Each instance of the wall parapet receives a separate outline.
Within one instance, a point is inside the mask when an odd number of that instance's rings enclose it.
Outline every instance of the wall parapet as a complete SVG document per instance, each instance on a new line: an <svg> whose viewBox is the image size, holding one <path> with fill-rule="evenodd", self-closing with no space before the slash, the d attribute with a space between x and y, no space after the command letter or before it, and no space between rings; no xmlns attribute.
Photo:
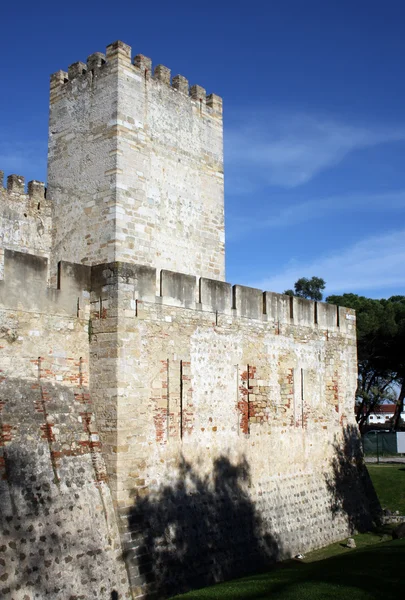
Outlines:
<svg viewBox="0 0 405 600"><path fill-rule="evenodd" d="M17 174L11 174L7 176L7 183L5 188L4 183L4 171L0 171L0 200L6 195L15 202L20 201L29 205L30 204L38 210L44 209L48 204L46 201L46 190L44 182L34 180L28 181L27 191L25 191L25 177Z"/></svg>
<svg viewBox="0 0 405 600"><path fill-rule="evenodd" d="M317 302L240 285L233 286L229 283L165 270L158 272L154 268L126 263L116 262L92 267L92 301L97 302L98 298L107 299L112 287L120 286L128 291L128 302L140 301L223 315L230 317L243 318L272 323L276 327L283 325L294 325L331 331L350 332L355 324L355 314L353 310L322 302ZM129 314L133 314L134 305L128 305Z"/></svg>
<svg viewBox="0 0 405 600"><path fill-rule="evenodd" d="M47 258L5 249L4 281L0 281L0 305L8 308L53 309L83 316L90 303L97 304L102 301L104 309L126 308L131 315L135 314L135 302L140 301L193 310L222 314L231 318L243 318L271 323L276 327L283 325L293 325L333 331L350 332L355 324L355 314L353 310L321 302L312 301L240 285L233 286L229 283L163 270L158 273L158 287L156 269L148 266L121 262L105 263L93 266L71 263L63 261L59 263L57 289L47 287ZM120 304L118 304L118 290L120 294Z"/></svg>
<svg viewBox="0 0 405 600"><path fill-rule="evenodd" d="M208 94L202 86L196 85L189 86L188 80L183 75L176 75L172 78L170 69L164 65L158 64L153 68L151 59L141 54L136 55L131 63L131 47L120 40L107 46L105 54L100 52L93 53L87 59L86 63L79 61L71 64L66 71L60 70L51 75L50 83L51 93L51 103L66 89L66 85L77 79L93 78L99 76L105 69L118 64L133 69L146 81L154 81L167 86L177 93L179 92L199 104L200 108L205 107L211 116L222 116L222 98L214 93Z"/></svg>
<svg viewBox="0 0 405 600"><path fill-rule="evenodd" d="M90 266L64 262L59 263L58 282L58 289L47 287L48 271L48 261L46 257L5 249L4 254L4 279L0 281L0 309L31 311L54 314L62 313L81 318L85 317L88 311L90 292L90 282L91 270Z"/></svg>
<svg viewBox="0 0 405 600"><path fill-rule="evenodd" d="M36 180L29 181L26 189L24 176L16 174L8 175L6 186L4 188L4 172L0 170L0 280L3 276L4 266L4 251L7 249L44 256L49 256L51 248L51 234L52 226L51 203L47 198L45 184Z"/></svg>

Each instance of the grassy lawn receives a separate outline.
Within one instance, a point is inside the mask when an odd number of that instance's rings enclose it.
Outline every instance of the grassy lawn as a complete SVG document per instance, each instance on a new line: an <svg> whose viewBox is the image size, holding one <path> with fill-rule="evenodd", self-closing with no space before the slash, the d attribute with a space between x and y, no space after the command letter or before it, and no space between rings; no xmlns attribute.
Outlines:
<svg viewBox="0 0 405 600"><path fill-rule="evenodd" d="M398 510L402 516L405 514L405 464L397 464L393 465L385 464L368 464L367 467L374 486L380 501L382 508L387 508L393 512Z"/></svg>
<svg viewBox="0 0 405 600"><path fill-rule="evenodd" d="M362 533L352 536L355 540L358 549L364 548L378 544L382 542L390 541L392 537L392 531L396 526L396 524L391 524L389 525L385 525L373 532ZM346 539L313 551L306 554L303 562L306 563L319 561L339 555L349 554L354 553L352 549L347 548Z"/></svg>
<svg viewBox="0 0 405 600"><path fill-rule="evenodd" d="M251 576L192 592L175 597L184 600L259 600L263 599L280 600L364 600L378 599L393 600L403 597L403 582L401 582L405 552L405 540L395 540L361 547L355 550L344 549L344 553L322 560L313 560L309 556L307 561L286 561L267 573ZM360 536L355 536L359 544Z"/></svg>
<svg viewBox="0 0 405 600"><path fill-rule="evenodd" d="M177 600L326 600L360 600L373 599L396 600L404 596L403 584L401 580L405 555L405 540L390 540L393 526L385 526L380 530L355 536L357 550L348 549L342 541L310 553L302 560L290 560L279 564L268 572L235 580L177 596ZM405 465L369 464L368 470L381 503L382 507L405 514Z"/></svg>

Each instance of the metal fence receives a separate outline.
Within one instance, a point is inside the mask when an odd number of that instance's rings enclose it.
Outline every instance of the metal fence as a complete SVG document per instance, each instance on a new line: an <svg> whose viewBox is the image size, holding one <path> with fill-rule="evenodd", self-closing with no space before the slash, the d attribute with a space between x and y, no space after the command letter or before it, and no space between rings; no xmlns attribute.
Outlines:
<svg viewBox="0 0 405 600"><path fill-rule="evenodd" d="M395 431L391 433L384 432L372 432L365 434L362 438L364 456L388 457L397 455L397 439Z"/></svg>
<svg viewBox="0 0 405 600"><path fill-rule="evenodd" d="M365 456L376 457L394 457L405 452L405 432L370 432L362 436L363 451Z"/></svg>

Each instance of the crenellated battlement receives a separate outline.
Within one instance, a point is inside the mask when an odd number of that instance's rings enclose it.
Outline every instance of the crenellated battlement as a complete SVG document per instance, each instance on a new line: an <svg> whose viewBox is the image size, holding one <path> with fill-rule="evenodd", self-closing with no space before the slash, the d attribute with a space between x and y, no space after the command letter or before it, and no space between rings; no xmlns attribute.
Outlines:
<svg viewBox="0 0 405 600"><path fill-rule="evenodd" d="M51 204L47 198L45 184L36 180L29 181L26 191L25 184L25 179L22 175L12 174L7 177L6 187L3 186L4 178L4 173L0 170L0 279L2 278L4 267L4 250L7 249L45 256L49 256L51 249L51 231L52 227Z"/></svg>
<svg viewBox="0 0 405 600"><path fill-rule="evenodd" d="M133 70L134 74L140 75L148 83L156 83L165 85L173 90L187 96L199 105L201 110L205 107L207 114L214 116L222 116L222 98L214 93L207 94L205 88L199 85L190 86L187 78L181 75L176 75L172 78L170 69L162 64L158 64L153 68L151 59L141 54L136 55L131 61L131 47L121 41L117 41L107 46L105 54L100 52L93 53L87 59L86 63L80 61L70 64L67 71L60 70L51 75L50 87L51 91L51 103L55 102L65 90L70 89L69 85L75 80L91 81L95 78L99 77L120 65Z"/></svg>
<svg viewBox="0 0 405 600"><path fill-rule="evenodd" d="M36 209L38 210L45 207L46 201L46 189L44 183L36 180L32 180L28 182L27 191L25 189L25 177L21 175L11 174L7 176L7 180L6 187L4 187L4 172L0 170L0 194L4 195L8 194L10 198L15 200L19 199L26 201L34 206L36 205Z"/></svg>
<svg viewBox="0 0 405 600"><path fill-rule="evenodd" d="M159 303L234 317L271 323L277 327L281 325L292 325L336 331L356 333L353 324L356 315L353 310L321 302L317 302L240 285L233 285L229 283L162 270L160 274L160 296L155 299Z"/></svg>
<svg viewBox="0 0 405 600"><path fill-rule="evenodd" d="M134 315L134 301L174 307L237 318L266 322L278 328L282 325L292 325L354 334L355 311L322 302L316 302L258 289L165 270L161 270L157 277L157 269L142 265L117 262L90 266L60 261L58 268L58 288L54 289L47 287L47 258L29 254L5 250L4 281L0 282L0 306L12 308L18 306L26 310L53 310L61 310L77 316L86 314L90 302L97 305L97 313L101 302L106 316L108 316L107 301L116 295L116 291L123 286L120 296L120 307L127 315Z"/></svg>

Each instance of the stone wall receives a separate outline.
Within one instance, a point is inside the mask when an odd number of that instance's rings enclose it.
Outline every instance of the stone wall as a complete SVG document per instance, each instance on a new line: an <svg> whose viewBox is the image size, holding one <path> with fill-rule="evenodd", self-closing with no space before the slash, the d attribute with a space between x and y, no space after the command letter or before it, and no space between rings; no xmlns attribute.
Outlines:
<svg viewBox="0 0 405 600"><path fill-rule="evenodd" d="M4 592L17 600L37 599L47 594L57 598L115 598L136 597L167 597L181 591L267 567L275 561L340 539L354 529L370 526L377 505L363 464L353 412L356 371L355 317L352 311L226 283L163 270L157 274L152 267L117 262L90 267L64 262L59 265L57 289L46 287L48 266L46 258L5 250L4 280L0 282L0 343L1 493L3 534L0 581Z"/></svg>
<svg viewBox="0 0 405 600"><path fill-rule="evenodd" d="M0 170L0 278L3 278L4 258L4 248L49 257L51 246L51 213L50 202L46 199L44 183L30 180L26 194L24 177L19 175L8 175L7 180L7 187L3 188L4 173Z"/></svg>
<svg viewBox="0 0 405 600"><path fill-rule="evenodd" d="M99 357L102 350L103 371L114 375L115 392L105 409L105 395L93 394L96 412L114 413L114 439L107 420L98 426L110 474L110 485L120 518L120 526L132 587L136 595L166 597L177 592L268 566L271 562L344 538L352 529L370 526L376 501L362 461L353 409L356 380L355 316L353 311L216 281L161 270L159 292L156 297L155 270L126 264L98 265L92 288L92 338L90 368L100 373Z"/></svg>
<svg viewBox="0 0 405 600"><path fill-rule="evenodd" d="M88 287L83 267L65 263L60 270L59 289L46 288L47 262L44 258L5 250L5 279L0 282L0 539L0 595L11 600L31 600L48 597L62 600L129 598L128 583L106 471L101 452L94 411L89 393Z"/></svg>
<svg viewBox="0 0 405 600"><path fill-rule="evenodd" d="M208 95L201 86L190 87L183 76L170 77L170 70L159 64L152 75L151 60L139 54L131 65L131 48L120 41L107 47L106 55L97 53L89 57L87 63L73 63L67 72L57 72L51 79L48 179L49 193L52 199L55 234L54 257L56 263L59 259L94 264L116 260L203 275L215 279L224 279L224 226L222 100L214 94Z"/></svg>

